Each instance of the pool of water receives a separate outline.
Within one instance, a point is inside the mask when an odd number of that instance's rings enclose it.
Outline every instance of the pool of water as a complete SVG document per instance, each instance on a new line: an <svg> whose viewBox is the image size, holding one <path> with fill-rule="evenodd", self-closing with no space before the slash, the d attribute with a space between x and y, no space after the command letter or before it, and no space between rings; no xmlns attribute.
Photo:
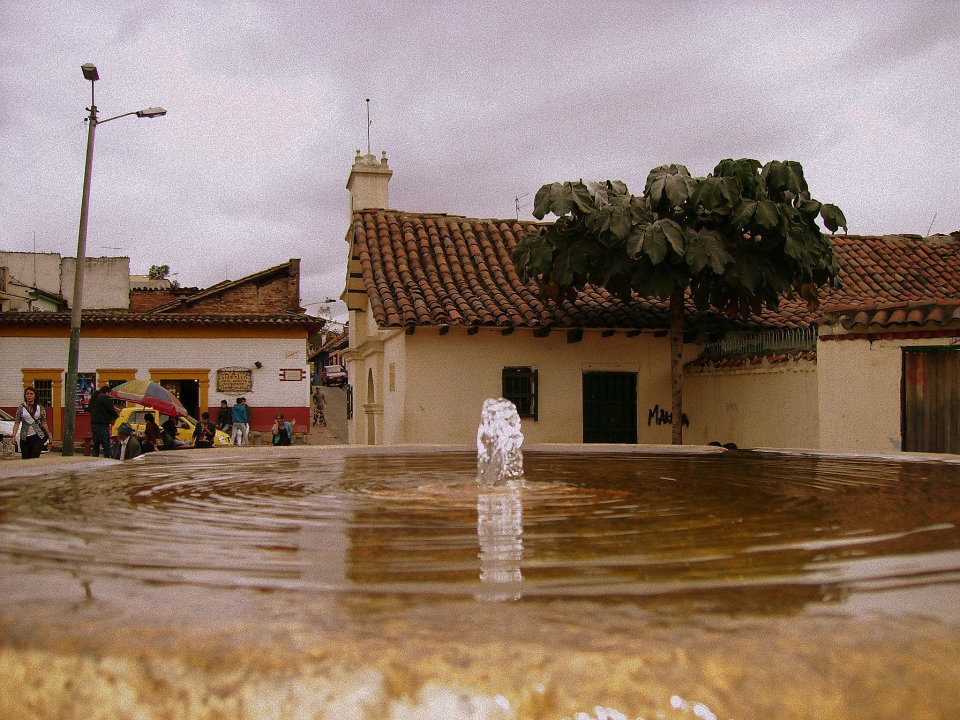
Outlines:
<svg viewBox="0 0 960 720"><path fill-rule="evenodd" d="M154 454L139 461L0 480L0 688L0 717L94 717L98 707L129 717L332 718L765 718L960 717L960 463L740 452L649 453L615 449L525 450L525 482L492 490L477 487L475 454L463 450L284 448Z"/></svg>

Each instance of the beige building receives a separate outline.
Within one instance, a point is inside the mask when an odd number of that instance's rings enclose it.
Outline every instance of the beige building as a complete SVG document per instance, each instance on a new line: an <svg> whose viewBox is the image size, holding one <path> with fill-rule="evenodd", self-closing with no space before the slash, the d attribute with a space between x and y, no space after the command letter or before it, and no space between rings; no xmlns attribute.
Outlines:
<svg viewBox="0 0 960 720"><path fill-rule="evenodd" d="M357 154L347 184L353 216L346 238L351 250L343 299L349 308L349 350L345 353L352 386L349 442L365 444L431 443L472 444L483 398L504 395L519 405L525 437L531 443L586 442L667 443L671 436L667 303L638 297L626 305L603 291L590 288L576 301L547 306L517 277L509 255L517 240L537 223L507 219L477 219L437 213L411 213L389 209L387 186L392 174L385 157ZM766 311L741 322L688 306L684 380L685 443L731 442L741 447L809 448L874 453L908 449L960 453L960 282L960 238L953 236L834 237L844 286L825 294L822 312L811 312L799 301L784 301L777 313Z"/></svg>

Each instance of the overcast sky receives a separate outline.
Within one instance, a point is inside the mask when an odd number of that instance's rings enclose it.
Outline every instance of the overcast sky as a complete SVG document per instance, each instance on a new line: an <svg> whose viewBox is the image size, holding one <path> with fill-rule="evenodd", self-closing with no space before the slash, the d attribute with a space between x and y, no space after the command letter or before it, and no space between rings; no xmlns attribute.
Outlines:
<svg viewBox="0 0 960 720"><path fill-rule="evenodd" d="M685 163L694 174L706 174L725 156L801 161L813 195L844 209L851 233L945 233L960 229L960 2L795 3L727 2L540 3L182 2L3 2L0 6L0 152L0 249L76 254L90 88L79 65L97 64L96 102L100 119L159 104L169 112L159 119L124 118L97 127L87 256L130 256L133 274L167 263L181 285L204 287L300 257L302 301L309 306L343 290L346 257L347 177L356 149L367 149L366 98L371 98L371 150L386 150L392 169L389 204L397 209L502 217L530 216L532 196L543 183L575 179L621 179L638 194L651 167L666 163Z"/></svg>

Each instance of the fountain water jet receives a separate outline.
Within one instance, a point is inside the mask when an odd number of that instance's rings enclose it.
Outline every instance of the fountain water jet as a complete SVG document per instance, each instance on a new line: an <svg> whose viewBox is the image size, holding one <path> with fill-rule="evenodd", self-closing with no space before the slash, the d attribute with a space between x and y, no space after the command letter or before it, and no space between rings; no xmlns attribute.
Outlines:
<svg viewBox="0 0 960 720"><path fill-rule="evenodd" d="M503 397L486 399L483 404L477 434L477 480L482 485L497 485L510 480L517 480L523 477L523 457L521 447L524 439L521 429L520 418L515 405Z"/></svg>

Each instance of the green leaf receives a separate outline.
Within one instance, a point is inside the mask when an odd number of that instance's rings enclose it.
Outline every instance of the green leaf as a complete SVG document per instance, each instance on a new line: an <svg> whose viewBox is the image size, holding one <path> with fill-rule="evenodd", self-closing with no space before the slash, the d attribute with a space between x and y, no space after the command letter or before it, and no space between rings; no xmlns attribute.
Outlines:
<svg viewBox="0 0 960 720"><path fill-rule="evenodd" d="M774 229L779 223L779 215L777 205L778 204L770 200L765 200L757 203L754 219L756 223L760 228L767 229Z"/></svg>
<svg viewBox="0 0 960 720"><path fill-rule="evenodd" d="M598 204L597 199L591 192L587 185L582 182L571 183L571 200L581 213L587 214L595 210Z"/></svg>
<svg viewBox="0 0 960 720"><path fill-rule="evenodd" d="M836 232L838 228L843 227L845 233L847 230L847 222L843 213L840 208L832 204L825 203L821 207L820 214L824 224L832 232Z"/></svg>
<svg viewBox="0 0 960 720"><path fill-rule="evenodd" d="M655 266L663 261L667 254L668 248L668 244L666 236L661 228L659 228L654 224L645 226L641 250Z"/></svg>
<svg viewBox="0 0 960 720"><path fill-rule="evenodd" d="M683 256L685 247L685 240L683 230L679 224L670 219L662 219L655 222L654 225L658 231L662 233L666 240L678 256Z"/></svg>
<svg viewBox="0 0 960 720"><path fill-rule="evenodd" d="M551 185L550 196L550 209L553 214L560 216L567 215L574 206L570 182L565 183L555 183Z"/></svg>
<svg viewBox="0 0 960 720"><path fill-rule="evenodd" d="M708 230L691 234L685 253L685 258L693 274L697 274L709 266L714 274L721 275L727 266L733 259L725 247L721 237L717 232Z"/></svg>
<svg viewBox="0 0 960 720"><path fill-rule="evenodd" d="M682 206L685 202L695 194L698 188L698 181L688 175L677 174L666 177L665 192L671 206L676 207Z"/></svg>
<svg viewBox="0 0 960 720"><path fill-rule="evenodd" d="M614 206L611 210L609 225L609 231L617 240L621 241L625 240L629 236L632 226L632 217L629 205Z"/></svg>
<svg viewBox="0 0 960 720"><path fill-rule="evenodd" d="M802 166L797 161L770 161L763 168L761 175L769 191L775 193L791 193L795 196L808 189L803 174Z"/></svg>
<svg viewBox="0 0 960 720"><path fill-rule="evenodd" d="M799 260L805 255L805 247L802 241L793 236L789 236L784 243L784 252L790 257Z"/></svg>
<svg viewBox="0 0 960 720"><path fill-rule="evenodd" d="M706 177L701 182L696 197L696 202L709 212L724 215L730 214L734 207L738 206L740 202L740 191L736 180L732 178L720 177Z"/></svg>
<svg viewBox="0 0 960 720"><path fill-rule="evenodd" d="M537 192L535 196L533 214L538 220L542 220L552 209L551 204L552 184L544 184Z"/></svg>
<svg viewBox="0 0 960 720"><path fill-rule="evenodd" d="M820 213L822 205L819 201L812 199L801 199L796 203L796 207L800 213L809 218L815 218Z"/></svg>
<svg viewBox="0 0 960 720"><path fill-rule="evenodd" d="M626 241L625 248L629 257L634 258L641 252L644 240L646 225L632 226L631 232Z"/></svg>
<svg viewBox="0 0 960 720"><path fill-rule="evenodd" d="M746 199L741 201L740 205L736 209L731 218L731 224L737 229L741 229L747 227L752 224L758 203L754 200L748 200Z"/></svg>
<svg viewBox="0 0 960 720"><path fill-rule="evenodd" d="M606 181L608 188L608 197L630 196L628 188L626 184L619 180L609 180Z"/></svg>
<svg viewBox="0 0 960 720"><path fill-rule="evenodd" d="M661 176L652 179L648 179L645 190L645 194L649 199L651 205L655 207L660 205L664 196L664 192L666 183L666 178Z"/></svg>
<svg viewBox="0 0 960 720"><path fill-rule="evenodd" d="M645 186L644 195L650 198L651 206L660 208L666 200L672 207L681 205L696 191L697 181L690 176L689 172L684 165L672 164L657 167L650 171Z"/></svg>
<svg viewBox="0 0 960 720"><path fill-rule="evenodd" d="M761 182L760 173L761 163L754 159L742 158L737 160L727 159L721 161L714 170L713 175L719 177L726 177L734 179L738 184L742 195L752 198L756 198L756 192Z"/></svg>
<svg viewBox="0 0 960 720"><path fill-rule="evenodd" d="M736 276L740 284L752 293L760 286L763 281L763 273L760 262L756 255L749 253L744 253L737 258L735 266L735 270Z"/></svg>

